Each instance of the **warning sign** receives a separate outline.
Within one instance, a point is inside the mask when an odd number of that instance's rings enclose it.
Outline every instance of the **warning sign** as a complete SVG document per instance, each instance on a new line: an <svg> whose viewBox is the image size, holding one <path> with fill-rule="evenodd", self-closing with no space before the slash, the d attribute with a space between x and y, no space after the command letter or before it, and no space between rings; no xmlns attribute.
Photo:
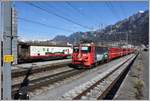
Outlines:
<svg viewBox="0 0 150 101"><path fill-rule="evenodd" d="M7 63L13 62L14 58L12 55L4 55L4 62Z"/></svg>

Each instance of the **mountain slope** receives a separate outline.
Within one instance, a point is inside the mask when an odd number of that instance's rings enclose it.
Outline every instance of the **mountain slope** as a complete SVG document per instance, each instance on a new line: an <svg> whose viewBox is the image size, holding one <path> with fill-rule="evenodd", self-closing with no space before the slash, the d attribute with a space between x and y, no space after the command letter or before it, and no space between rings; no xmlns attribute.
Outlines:
<svg viewBox="0 0 150 101"><path fill-rule="evenodd" d="M51 41L60 42L67 42L67 41L71 43L78 42L83 38L86 39L84 38L91 40L95 42L122 42L127 40L128 38L128 43L135 44L135 45L144 44L148 44L148 40L149 26L149 12L148 10L143 13L139 13L139 12L121 21L118 21L116 24L107 26L106 28L100 31L98 28L98 30L93 32L94 31L84 32L78 32L74 33L67 37L65 36L57 36Z"/></svg>

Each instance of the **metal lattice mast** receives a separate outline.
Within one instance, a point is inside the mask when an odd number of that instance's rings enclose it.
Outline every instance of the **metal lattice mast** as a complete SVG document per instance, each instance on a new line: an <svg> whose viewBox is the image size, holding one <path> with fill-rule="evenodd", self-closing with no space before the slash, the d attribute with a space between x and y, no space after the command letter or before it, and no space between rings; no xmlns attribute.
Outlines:
<svg viewBox="0 0 150 101"><path fill-rule="evenodd" d="M1 12L2 16L1 14L2 20L2 29L3 33L2 31L3 37L3 58L4 56L3 65L3 69L2 67L3 75L3 100L11 100L11 61L10 63L11 57L11 35L12 31L11 33L12 28L11 23L11 2L7 2L9 1L5 2L1 2Z"/></svg>
<svg viewBox="0 0 150 101"><path fill-rule="evenodd" d="M13 6L11 13L12 11L12 54L14 57L14 59L13 64L17 64L17 17L16 19L17 16L15 8Z"/></svg>

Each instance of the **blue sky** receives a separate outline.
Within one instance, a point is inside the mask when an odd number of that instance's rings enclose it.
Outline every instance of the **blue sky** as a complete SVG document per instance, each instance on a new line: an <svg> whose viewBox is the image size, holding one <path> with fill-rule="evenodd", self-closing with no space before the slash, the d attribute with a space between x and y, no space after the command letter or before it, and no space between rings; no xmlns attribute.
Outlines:
<svg viewBox="0 0 150 101"><path fill-rule="evenodd" d="M95 30L103 27L100 25L106 26L111 24L115 24L117 21L122 20L138 12L139 11L144 11L148 9L148 2L137 1L131 2L132 1L121 2L117 1L113 2L101 2L103 1L95 2L68 2L70 3L64 2L54 2L49 1L45 2L29 2L43 9L45 9L50 13L48 13L29 4L25 2L14 2L14 5L17 11L18 23L18 35L20 39L27 40L49 40L53 38L57 35L64 35L68 36L74 32L81 31L88 31L91 29L87 29L92 27L94 31ZM87 28L83 28L83 27L72 23L54 15L50 14L51 12L66 18L74 22L84 26L89 27ZM51 28L51 26L58 27L56 28ZM21 18L27 19L26 20L22 20ZM32 20L32 22L37 22L35 23L31 23ZM29 21L25 21L27 20L31 20ZM41 24L36 24L39 23ZM57 29L60 28L62 29Z"/></svg>

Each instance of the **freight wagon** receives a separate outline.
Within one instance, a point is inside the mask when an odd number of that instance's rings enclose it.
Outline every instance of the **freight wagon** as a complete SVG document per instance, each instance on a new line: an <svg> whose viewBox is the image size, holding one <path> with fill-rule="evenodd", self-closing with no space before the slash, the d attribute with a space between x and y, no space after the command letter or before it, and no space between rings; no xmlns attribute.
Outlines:
<svg viewBox="0 0 150 101"><path fill-rule="evenodd" d="M31 62L40 60L44 60L59 59L67 58L71 57L72 51L72 47L70 46L60 46L48 45L44 45L46 46L35 44L37 45L31 44L33 45L29 44L21 44L19 45L18 46L18 61L19 63L24 62Z"/></svg>

